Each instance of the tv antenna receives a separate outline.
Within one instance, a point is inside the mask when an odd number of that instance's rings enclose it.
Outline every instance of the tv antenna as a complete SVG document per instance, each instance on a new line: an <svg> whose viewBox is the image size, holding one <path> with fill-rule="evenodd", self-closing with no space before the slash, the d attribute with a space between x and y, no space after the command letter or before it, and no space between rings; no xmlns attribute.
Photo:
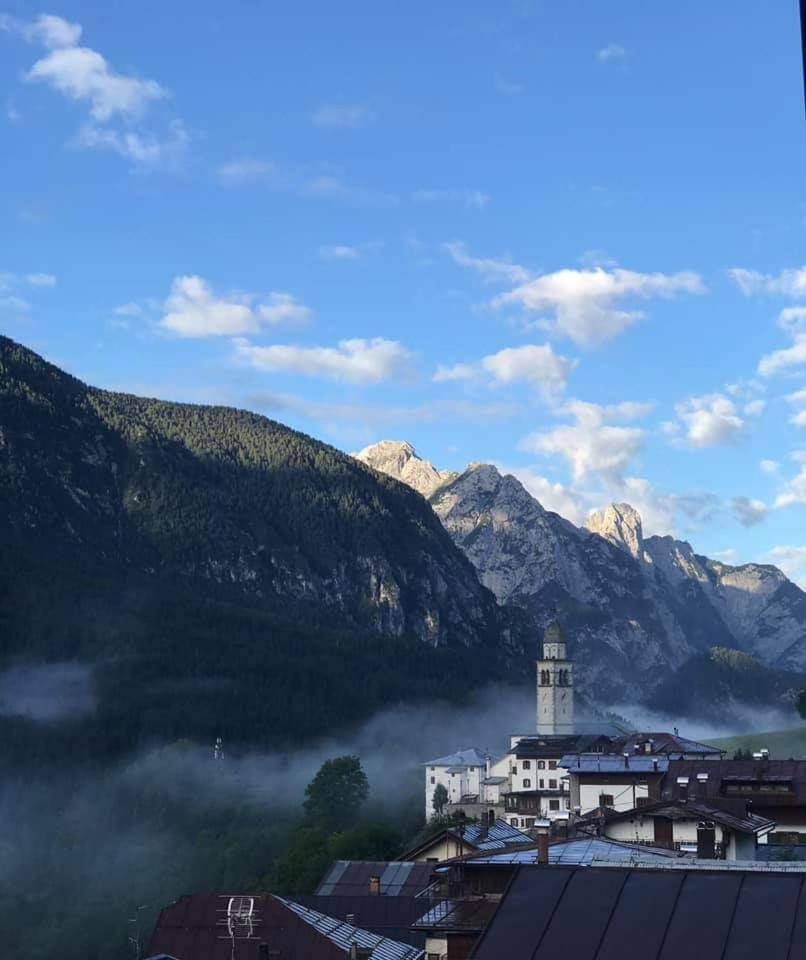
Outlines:
<svg viewBox="0 0 806 960"><path fill-rule="evenodd" d="M254 897L246 896L222 896L227 902L226 907L219 908L221 912L225 914L217 923L227 930L220 938L231 940L231 960L236 960L236 949L239 941L256 939L255 927L261 922L256 912Z"/></svg>

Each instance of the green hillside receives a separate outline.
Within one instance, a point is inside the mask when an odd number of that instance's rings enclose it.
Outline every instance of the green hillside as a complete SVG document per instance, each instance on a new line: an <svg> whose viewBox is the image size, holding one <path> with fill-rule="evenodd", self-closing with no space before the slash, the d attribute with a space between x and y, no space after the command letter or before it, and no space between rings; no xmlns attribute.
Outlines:
<svg viewBox="0 0 806 960"><path fill-rule="evenodd" d="M769 749L771 759L801 759L806 758L806 723L802 726L787 730L738 735L717 739L708 739L709 743L720 746L727 751L729 758L737 750L741 749L753 752L763 749Z"/></svg>

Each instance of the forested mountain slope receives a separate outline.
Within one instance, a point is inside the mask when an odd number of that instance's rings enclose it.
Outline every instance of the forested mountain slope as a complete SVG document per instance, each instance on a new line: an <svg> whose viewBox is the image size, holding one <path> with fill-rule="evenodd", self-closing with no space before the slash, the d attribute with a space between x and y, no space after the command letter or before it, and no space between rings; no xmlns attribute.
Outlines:
<svg viewBox="0 0 806 960"><path fill-rule="evenodd" d="M106 721L96 732L110 750L141 737L211 735L217 730L232 737L260 739L318 732L362 717L389 700L445 692L453 676L481 676L520 656L503 612L422 498L405 486L375 473L339 451L255 414L232 409L167 403L89 388L9 339L0 338L0 619L3 658L93 660Z"/></svg>

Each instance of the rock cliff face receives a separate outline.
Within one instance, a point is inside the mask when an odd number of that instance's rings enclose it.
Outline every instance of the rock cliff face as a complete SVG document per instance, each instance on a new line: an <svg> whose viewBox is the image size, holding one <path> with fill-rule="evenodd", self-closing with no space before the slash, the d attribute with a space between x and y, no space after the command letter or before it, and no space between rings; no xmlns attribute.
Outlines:
<svg viewBox="0 0 806 960"><path fill-rule="evenodd" d="M431 505L449 533L474 564L482 580L502 602L525 608L539 625L560 615L575 641L575 656L586 666L580 676L599 700L641 695L674 670L713 647L739 648L771 667L806 671L806 595L775 567L750 564L734 568L695 554L690 544L667 537L644 537L639 513L627 504L612 504L590 518L587 529L580 528L540 505L513 476L502 475L493 465L473 465L456 478L440 485L430 496ZM389 459L393 444L384 444Z"/></svg>
<svg viewBox="0 0 806 960"><path fill-rule="evenodd" d="M410 443L393 441L381 441L354 454L355 458L382 473L400 480L428 499L439 487L458 476L455 472L437 470L431 463L419 457Z"/></svg>

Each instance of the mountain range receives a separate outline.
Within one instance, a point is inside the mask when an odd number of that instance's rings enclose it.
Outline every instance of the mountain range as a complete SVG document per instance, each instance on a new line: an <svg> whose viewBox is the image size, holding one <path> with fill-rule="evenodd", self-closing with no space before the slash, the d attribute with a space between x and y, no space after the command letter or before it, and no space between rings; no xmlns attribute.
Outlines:
<svg viewBox="0 0 806 960"><path fill-rule="evenodd" d="M612 505L583 529L542 508L517 480L488 464L474 464L460 474L437 470L406 444L386 440L354 457L255 413L227 408L172 403L89 387L16 342L0 336L0 673L11 667L80 665L90 677L90 707L48 711L63 718L57 725L0 700L0 729L6 762L115 756L150 742L185 739L282 746L360 723L380 708L406 701L459 700L488 682L531 683L541 627L559 616L580 666L582 700L602 705L636 700L686 713L701 712L713 693L720 710L735 695L763 704L784 703L792 689L806 686L806 596L774 567L719 565L672 538L643 537L639 516L627 505Z"/></svg>
<svg viewBox="0 0 806 960"><path fill-rule="evenodd" d="M472 561L482 581L502 603L523 608L538 626L557 616L565 625L576 657L584 666L579 681L597 700L646 699L647 691L660 690L685 665L704 662L713 648L733 650L746 654L777 677L776 690L784 695L789 673L806 671L806 594L774 566L754 564L730 566L697 554L689 543L666 536L644 537L640 515L629 504L613 504L590 516L584 529L543 508L514 476L502 473L492 464L473 464L460 474L447 474L418 457L411 444L385 440L354 454L359 460L414 487L427 499L454 541Z"/></svg>

